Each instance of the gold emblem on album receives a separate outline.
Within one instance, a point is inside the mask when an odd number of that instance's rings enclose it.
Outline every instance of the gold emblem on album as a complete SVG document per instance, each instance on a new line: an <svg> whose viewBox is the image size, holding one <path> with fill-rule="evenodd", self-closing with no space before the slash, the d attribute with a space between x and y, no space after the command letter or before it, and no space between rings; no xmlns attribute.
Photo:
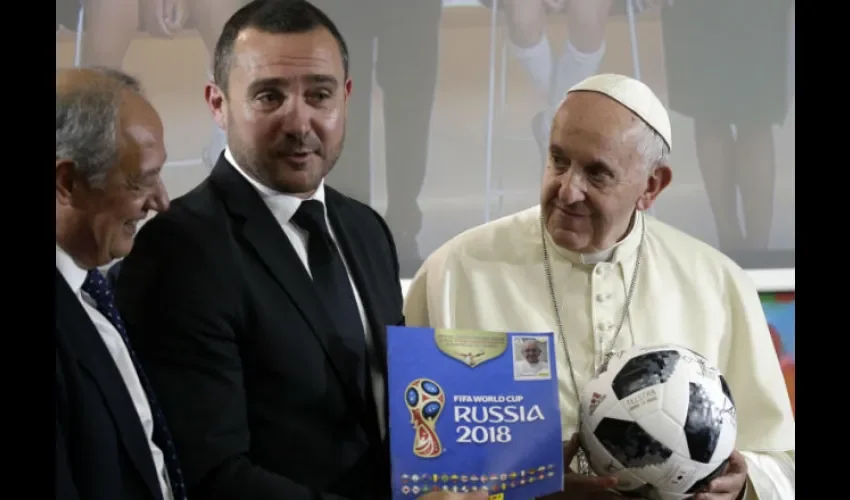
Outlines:
<svg viewBox="0 0 850 500"><path fill-rule="evenodd" d="M508 345L508 335L504 333L491 332L474 330L446 329L435 329L435 342L438 349L445 354L473 368L487 361L497 358L505 353Z"/></svg>

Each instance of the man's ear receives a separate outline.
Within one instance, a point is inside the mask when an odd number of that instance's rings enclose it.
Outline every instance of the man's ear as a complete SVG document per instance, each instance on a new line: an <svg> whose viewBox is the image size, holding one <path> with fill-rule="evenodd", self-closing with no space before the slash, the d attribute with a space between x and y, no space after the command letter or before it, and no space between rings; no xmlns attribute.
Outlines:
<svg viewBox="0 0 850 500"><path fill-rule="evenodd" d="M637 202L637 209L645 211L650 209L658 196L670 183L672 179L672 171L669 166L663 165L655 168L649 177L645 191L641 195Z"/></svg>
<svg viewBox="0 0 850 500"><path fill-rule="evenodd" d="M76 166L73 161L66 159L56 159L56 193L57 203L67 205L71 205L73 192L76 186Z"/></svg>
<svg viewBox="0 0 850 500"><path fill-rule="evenodd" d="M347 77L345 81L344 88L344 95L346 100L350 97L353 90L353 81L351 77Z"/></svg>
<svg viewBox="0 0 850 500"><path fill-rule="evenodd" d="M204 94L205 100L215 122L222 130L226 130L227 118L227 114L226 97L223 91L216 83L210 81L205 85Z"/></svg>

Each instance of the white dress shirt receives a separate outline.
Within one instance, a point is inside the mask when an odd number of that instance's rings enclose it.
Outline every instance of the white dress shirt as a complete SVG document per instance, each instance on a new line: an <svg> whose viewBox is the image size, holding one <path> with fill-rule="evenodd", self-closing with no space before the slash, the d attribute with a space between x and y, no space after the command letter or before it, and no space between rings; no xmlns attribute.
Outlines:
<svg viewBox="0 0 850 500"><path fill-rule="evenodd" d="M153 461L164 500L173 500L170 484L162 450L153 441L154 422L150 405L124 340L109 320L97 310L95 301L86 293L81 290L87 275L87 270L81 268L57 243L56 250L56 266L80 302L83 308L91 320L110 354L124 382L136 410L151 452Z"/></svg>
<svg viewBox="0 0 850 500"><path fill-rule="evenodd" d="M281 227L308 273L312 276L309 266L307 244L309 233L298 226L291 220L304 200L293 195L286 194L275 191L259 183L244 172L235 161L230 150L226 147L224 155L228 162L254 187ZM357 305L366 339L367 347L370 360L370 368L372 387L377 409L380 430L382 438L386 435L386 424L384 414L384 377L377 364L371 330L369 326L363 303L347 262L327 215L327 209L325 205L324 179L310 199L321 202L325 210L325 220L334 243L338 245Z"/></svg>

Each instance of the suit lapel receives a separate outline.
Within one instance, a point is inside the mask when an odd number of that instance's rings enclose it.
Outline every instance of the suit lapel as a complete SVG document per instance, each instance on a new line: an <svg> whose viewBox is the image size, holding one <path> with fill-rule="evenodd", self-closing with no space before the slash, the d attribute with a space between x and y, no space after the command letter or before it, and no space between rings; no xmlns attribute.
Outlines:
<svg viewBox="0 0 850 500"><path fill-rule="evenodd" d="M229 211L238 219L237 229L256 253L261 261L299 310L322 346L343 386L355 401L362 403L363 399L357 388L356 367L359 361L356 355L347 349L335 333L335 329L308 274L286 235L255 189L222 157L209 178L219 190Z"/></svg>
<svg viewBox="0 0 850 500"><path fill-rule="evenodd" d="M74 346L74 353L78 358L80 364L92 377L102 394L103 399L115 422L117 433L127 450L128 454L155 498L161 498L161 492L150 448L142 428L140 419L120 372L91 320L57 268L56 275L56 327L64 333L64 337Z"/></svg>

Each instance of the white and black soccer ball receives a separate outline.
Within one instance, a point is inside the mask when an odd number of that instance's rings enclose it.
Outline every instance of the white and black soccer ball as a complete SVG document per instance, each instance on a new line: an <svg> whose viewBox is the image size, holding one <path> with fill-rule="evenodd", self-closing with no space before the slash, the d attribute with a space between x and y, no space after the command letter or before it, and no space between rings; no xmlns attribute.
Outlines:
<svg viewBox="0 0 850 500"><path fill-rule="evenodd" d="M617 490L627 497L655 500L679 500L689 498L723 471L736 444L737 422L734 401L723 375L700 354L676 345L662 345L651 347L636 347L616 353L585 386L581 394L580 426L579 437L594 472L599 475L616 475L619 480Z"/></svg>

